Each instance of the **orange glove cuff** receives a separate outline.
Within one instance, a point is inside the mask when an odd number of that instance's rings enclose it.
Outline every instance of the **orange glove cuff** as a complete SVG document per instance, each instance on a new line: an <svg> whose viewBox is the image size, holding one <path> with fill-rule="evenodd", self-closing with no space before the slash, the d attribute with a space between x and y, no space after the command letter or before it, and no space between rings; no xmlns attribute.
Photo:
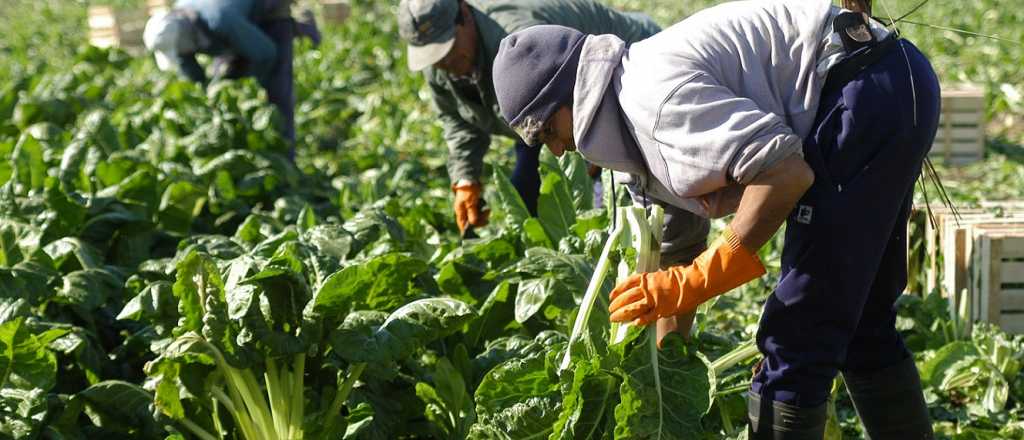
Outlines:
<svg viewBox="0 0 1024 440"><path fill-rule="evenodd" d="M473 191L479 194L482 190L481 183L467 180L459 180L452 183L450 188L456 193L463 190Z"/></svg>
<svg viewBox="0 0 1024 440"><path fill-rule="evenodd" d="M717 238L710 247L694 260L693 264L683 267L669 269L681 272L681 291L687 293L680 296L677 308L680 312L688 312L696 309L696 307L714 297L729 291L763 275L766 271L758 256L742 245L739 237L727 226L722 235Z"/></svg>

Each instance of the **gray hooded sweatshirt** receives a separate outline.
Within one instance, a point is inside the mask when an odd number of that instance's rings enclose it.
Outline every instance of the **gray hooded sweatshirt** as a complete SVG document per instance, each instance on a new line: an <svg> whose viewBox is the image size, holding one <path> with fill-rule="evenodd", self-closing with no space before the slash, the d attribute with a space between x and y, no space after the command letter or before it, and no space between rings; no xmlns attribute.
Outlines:
<svg viewBox="0 0 1024 440"><path fill-rule="evenodd" d="M762 171L792 154L802 154L802 140L811 131L827 72L844 54L841 41L832 31L832 19L842 11L827 0L747 0L722 4L702 11L652 37L628 47L612 35L588 36L581 54L573 100L574 135L579 152L590 162L616 171L616 182L627 184L634 199L646 199L677 210L682 209L704 217L721 217L735 212L745 184L750 182ZM872 31L879 40L889 34L882 25L872 21ZM666 235L666 240L683 239Z"/></svg>

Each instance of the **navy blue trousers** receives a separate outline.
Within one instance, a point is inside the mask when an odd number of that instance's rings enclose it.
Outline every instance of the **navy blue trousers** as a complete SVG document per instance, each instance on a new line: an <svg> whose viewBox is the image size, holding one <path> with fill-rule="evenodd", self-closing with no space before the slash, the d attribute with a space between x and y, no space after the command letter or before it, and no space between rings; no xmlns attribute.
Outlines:
<svg viewBox="0 0 1024 440"><path fill-rule="evenodd" d="M530 147L520 140L515 143L516 161L514 170L510 179L523 201L532 216L537 217L537 206L540 186L539 163L539 156L541 147Z"/></svg>
<svg viewBox="0 0 1024 440"><path fill-rule="evenodd" d="M909 41L901 40L898 47L861 72L840 91L822 97L814 128L804 143L805 160L815 172L815 181L787 220L779 284L765 304L757 335L757 345L766 358L752 384L752 390L763 398L803 407L818 406L827 400L833 380L839 371L872 372L903 361L909 354L895 328L896 313L893 304L906 286L906 225L916 181L936 133L940 108L939 83L928 60Z"/></svg>
<svg viewBox="0 0 1024 440"><path fill-rule="evenodd" d="M283 136L292 143L292 155L294 155L295 130L294 115L295 99L293 89L293 40L295 33L295 24L291 18L260 22L259 26L274 42L277 48L276 61L269 76L260 80L261 86L266 90L269 102L279 110L284 120Z"/></svg>
<svg viewBox="0 0 1024 440"><path fill-rule="evenodd" d="M264 78L258 78L259 83L267 93L268 101L277 108L284 120L282 134L292 145L292 153L294 157L294 142L295 138L294 117L294 110L295 104L293 78L293 39L297 29L295 21L289 18L283 18L258 22L258 26L275 44L277 53L274 65L269 75ZM237 79L249 75L247 63L245 59L233 54L225 54L213 59L213 71L225 71L224 78ZM298 30L304 31L309 28L302 28Z"/></svg>

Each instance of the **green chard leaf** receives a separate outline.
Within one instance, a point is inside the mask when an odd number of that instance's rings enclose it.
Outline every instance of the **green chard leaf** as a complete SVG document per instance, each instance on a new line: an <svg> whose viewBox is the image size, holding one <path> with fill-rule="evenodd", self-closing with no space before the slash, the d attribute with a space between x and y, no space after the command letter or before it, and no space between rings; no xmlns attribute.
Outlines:
<svg viewBox="0 0 1024 440"><path fill-rule="evenodd" d="M623 379L620 389L620 402L615 408L615 439L685 439L698 438L702 431L701 419L709 410L715 391L715 377L706 358L691 346L686 345L678 334L672 333L663 340L663 349L659 350L655 344L656 332L650 327L642 337L630 342L620 368Z"/></svg>

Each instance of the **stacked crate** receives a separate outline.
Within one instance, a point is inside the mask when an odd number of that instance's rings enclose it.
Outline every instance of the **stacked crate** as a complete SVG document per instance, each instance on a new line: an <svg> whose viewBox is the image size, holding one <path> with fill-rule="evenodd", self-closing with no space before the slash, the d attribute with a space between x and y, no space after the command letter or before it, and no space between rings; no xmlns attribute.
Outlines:
<svg viewBox="0 0 1024 440"><path fill-rule="evenodd" d="M972 228L971 235L973 239L969 277L971 295L970 314L972 321L990 322L999 326L1008 333L1024 334L1024 221L1013 225L981 225Z"/></svg>
<svg viewBox="0 0 1024 440"><path fill-rule="evenodd" d="M1024 334L1024 202L986 203L977 208L961 209L959 219L946 208L932 209L934 223L925 219L924 269L926 274L926 289L931 290L936 288L949 299L952 311L961 314L971 322L989 322L1000 326L1007 332Z"/></svg>
<svg viewBox="0 0 1024 440"><path fill-rule="evenodd" d="M164 14L170 11L171 5L172 0L146 0L147 12L150 17L160 14Z"/></svg>
<svg viewBox="0 0 1024 440"><path fill-rule="evenodd" d="M985 139L984 126L985 126L984 91L980 89L961 88L955 89L942 90L942 107L939 126L936 137L929 155L932 159L937 159L949 165L962 165L978 161L984 158Z"/></svg>
<svg viewBox="0 0 1024 440"><path fill-rule="evenodd" d="M328 24L341 24L345 22L351 13L351 9L347 0L321 0L321 6L324 22Z"/></svg>
<svg viewBox="0 0 1024 440"><path fill-rule="evenodd" d="M143 33L147 17L145 10L132 10L120 9L109 6L89 6L88 11L89 41L91 45L103 48L117 47L131 51L143 48Z"/></svg>

